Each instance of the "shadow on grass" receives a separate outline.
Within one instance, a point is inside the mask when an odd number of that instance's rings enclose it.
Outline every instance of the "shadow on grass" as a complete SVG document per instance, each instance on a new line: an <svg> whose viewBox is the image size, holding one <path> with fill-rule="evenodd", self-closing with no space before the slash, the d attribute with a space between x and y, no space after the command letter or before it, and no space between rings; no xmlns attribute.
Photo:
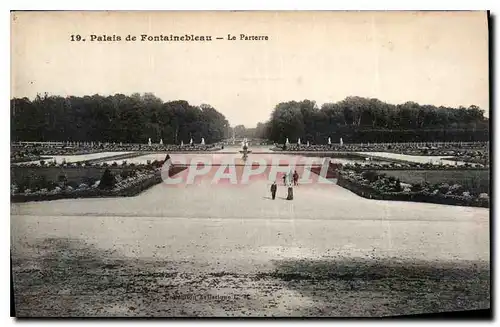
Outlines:
<svg viewBox="0 0 500 327"><path fill-rule="evenodd" d="M47 238L33 245L32 257L13 254L12 260L16 313L18 317L104 317L108 316L135 317L222 316L226 315L243 316L254 315L346 317L387 316L490 308L490 278L489 263L479 262L406 261L397 259L283 260L274 261L275 270L255 274L244 271L213 271L200 267L197 262L126 258L110 250L102 250L80 240L56 238ZM199 297L207 294L226 295L232 299L208 299Z"/></svg>
<svg viewBox="0 0 500 327"><path fill-rule="evenodd" d="M140 260L132 258L124 258L113 251L105 251L76 239L49 238L32 245L36 254L35 258L13 256L14 295L18 317L146 317L151 316L166 317L215 315L212 308L223 310L231 304L228 299L219 299L207 298L212 292L211 280L207 281L205 275L178 272L178 267L188 261Z"/></svg>
<svg viewBox="0 0 500 327"><path fill-rule="evenodd" d="M341 316L378 316L415 314L467 310L490 309L490 268L488 262L479 262L409 261L385 259L344 259L342 260L283 260L275 261L276 268L273 272L257 274L257 278L274 278L282 281L287 288L302 297L308 298L317 304L313 310L306 309L302 315Z"/></svg>

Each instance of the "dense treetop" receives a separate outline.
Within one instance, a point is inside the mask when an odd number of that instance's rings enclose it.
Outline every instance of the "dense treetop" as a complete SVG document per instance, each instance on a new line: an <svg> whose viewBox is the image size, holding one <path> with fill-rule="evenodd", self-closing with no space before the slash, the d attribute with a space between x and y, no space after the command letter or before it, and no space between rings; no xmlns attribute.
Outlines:
<svg viewBox="0 0 500 327"><path fill-rule="evenodd" d="M218 142L227 136L229 125L225 117L212 107L208 105L194 106L183 100L165 102L150 93L141 95L136 93L128 96L119 93L108 97L97 95L80 97L38 96L32 101L27 98L16 98L11 100L12 139L20 141L89 141L139 143L147 143L150 137L155 144L162 138L164 143L178 144L182 141L186 144L192 137L195 143L199 143L204 136L206 143Z"/></svg>
<svg viewBox="0 0 500 327"><path fill-rule="evenodd" d="M476 106L453 108L423 105L413 102L408 102L396 105L383 102L377 99L358 97L348 97L344 100L334 103L325 103L319 109L314 101L306 100L279 103L274 109L265 129L265 136L277 142L283 142L288 137L290 141L300 139L324 144L325 139L331 136L337 143L340 136L352 142L368 142L383 141L387 142L408 141L437 141L441 140L454 141L471 141L488 138L488 132L489 121L483 115L483 111Z"/></svg>

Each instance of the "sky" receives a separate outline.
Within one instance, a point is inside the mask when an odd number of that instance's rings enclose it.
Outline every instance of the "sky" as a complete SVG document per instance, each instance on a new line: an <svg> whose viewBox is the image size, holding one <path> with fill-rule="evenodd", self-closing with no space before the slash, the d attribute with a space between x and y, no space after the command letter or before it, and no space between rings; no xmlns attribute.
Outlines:
<svg viewBox="0 0 500 327"><path fill-rule="evenodd" d="M413 101L420 103L456 107L474 105L489 111L488 52L487 12L15 12L11 16L11 96L34 98L38 92L64 96L73 95L153 93L164 101L183 99L194 105L209 104L225 115L232 126L240 124L250 127L268 119L276 104L286 101L314 100L320 105L326 102L337 102L348 96L372 97L395 104ZM140 35L188 35L212 36L212 42L156 42L124 41L129 34L140 39ZM91 34L122 37L121 41L102 42L90 41ZM269 36L267 41L239 41L239 34ZM81 35L86 41L71 41L71 35ZM236 42L227 40L227 34L237 36Z"/></svg>

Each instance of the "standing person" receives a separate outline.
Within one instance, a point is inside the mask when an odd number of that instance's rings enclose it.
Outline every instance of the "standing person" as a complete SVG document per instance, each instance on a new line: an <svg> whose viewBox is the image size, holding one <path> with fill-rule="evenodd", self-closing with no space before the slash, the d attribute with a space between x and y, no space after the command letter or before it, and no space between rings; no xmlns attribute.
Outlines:
<svg viewBox="0 0 500 327"><path fill-rule="evenodd" d="M275 180L271 186L271 189L272 199L275 200L277 189L277 185Z"/></svg>
<svg viewBox="0 0 500 327"><path fill-rule="evenodd" d="M289 184L288 187L288 191L287 198L285 199L289 200L293 200L293 188L292 184Z"/></svg>
<svg viewBox="0 0 500 327"><path fill-rule="evenodd" d="M283 178L283 184L286 186L287 177L287 173L284 173Z"/></svg>
<svg viewBox="0 0 500 327"><path fill-rule="evenodd" d="M298 184L298 182L299 176L296 170L295 169L293 176L294 185L297 186Z"/></svg>

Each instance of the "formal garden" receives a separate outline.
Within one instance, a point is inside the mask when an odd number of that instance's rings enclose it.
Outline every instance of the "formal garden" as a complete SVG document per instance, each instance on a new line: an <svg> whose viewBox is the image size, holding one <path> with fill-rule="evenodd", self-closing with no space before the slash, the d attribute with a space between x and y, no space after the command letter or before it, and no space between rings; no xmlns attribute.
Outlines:
<svg viewBox="0 0 500 327"><path fill-rule="evenodd" d="M43 161L25 166L12 168L11 195L11 201L16 202L39 201L53 200L67 198L103 197L122 196L133 196L154 185L161 183L162 179L161 172L163 165L171 156L167 155L164 161L148 161L144 164L127 163L126 161L111 163L91 163L79 162L71 163L51 161L47 162ZM173 175L186 168L170 166L168 175Z"/></svg>
<svg viewBox="0 0 500 327"><path fill-rule="evenodd" d="M193 152L214 151L219 150L223 147L218 144L202 145L204 144L189 144L185 145L159 144L129 144L104 143L97 145L85 145L83 144L41 146L27 145L16 145L11 148L11 163L25 162L46 159L50 156L86 155L90 154L108 152L154 152L158 151L179 152Z"/></svg>
<svg viewBox="0 0 500 327"><path fill-rule="evenodd" d="M478 163L484 165L489 165L489 143L483 142L463 143L455 142L451 143L418 143L368 144L324 144L277 144L271 149L274 151L285 151L292 152L296 151L319 152L384 152L401 154L405 155L422 156L437 156L446 157L450 160L461 161L473 163Z"/></svg>
<svg viewBox="0 0 500 327"><path fill-rule="evenodd" d="M472 188L457 183L433 183L429 182L409 183L401 181L399 178L382 173L370 170L353 170L345 168L338 173L338 185L350 190L363 197L371 199L424 202L454 205L481 207L489 207L490 198L487 187Z"/></svg>
<svg viewBox="0 0 500 327"><path fill-rule="evenodd" d="M437 164L428 162L429 163L407 162L401 162L379 163L376 161L369 160L363 163L349 163L344 165L344 168L348 170L391 170L398 169L421 170L455 170L474 169L478 169L483 170L487 168L485 165L477 163L472 163L466 162L462 165L459 166L457 165L446 163L441 163Z"/></svg>

